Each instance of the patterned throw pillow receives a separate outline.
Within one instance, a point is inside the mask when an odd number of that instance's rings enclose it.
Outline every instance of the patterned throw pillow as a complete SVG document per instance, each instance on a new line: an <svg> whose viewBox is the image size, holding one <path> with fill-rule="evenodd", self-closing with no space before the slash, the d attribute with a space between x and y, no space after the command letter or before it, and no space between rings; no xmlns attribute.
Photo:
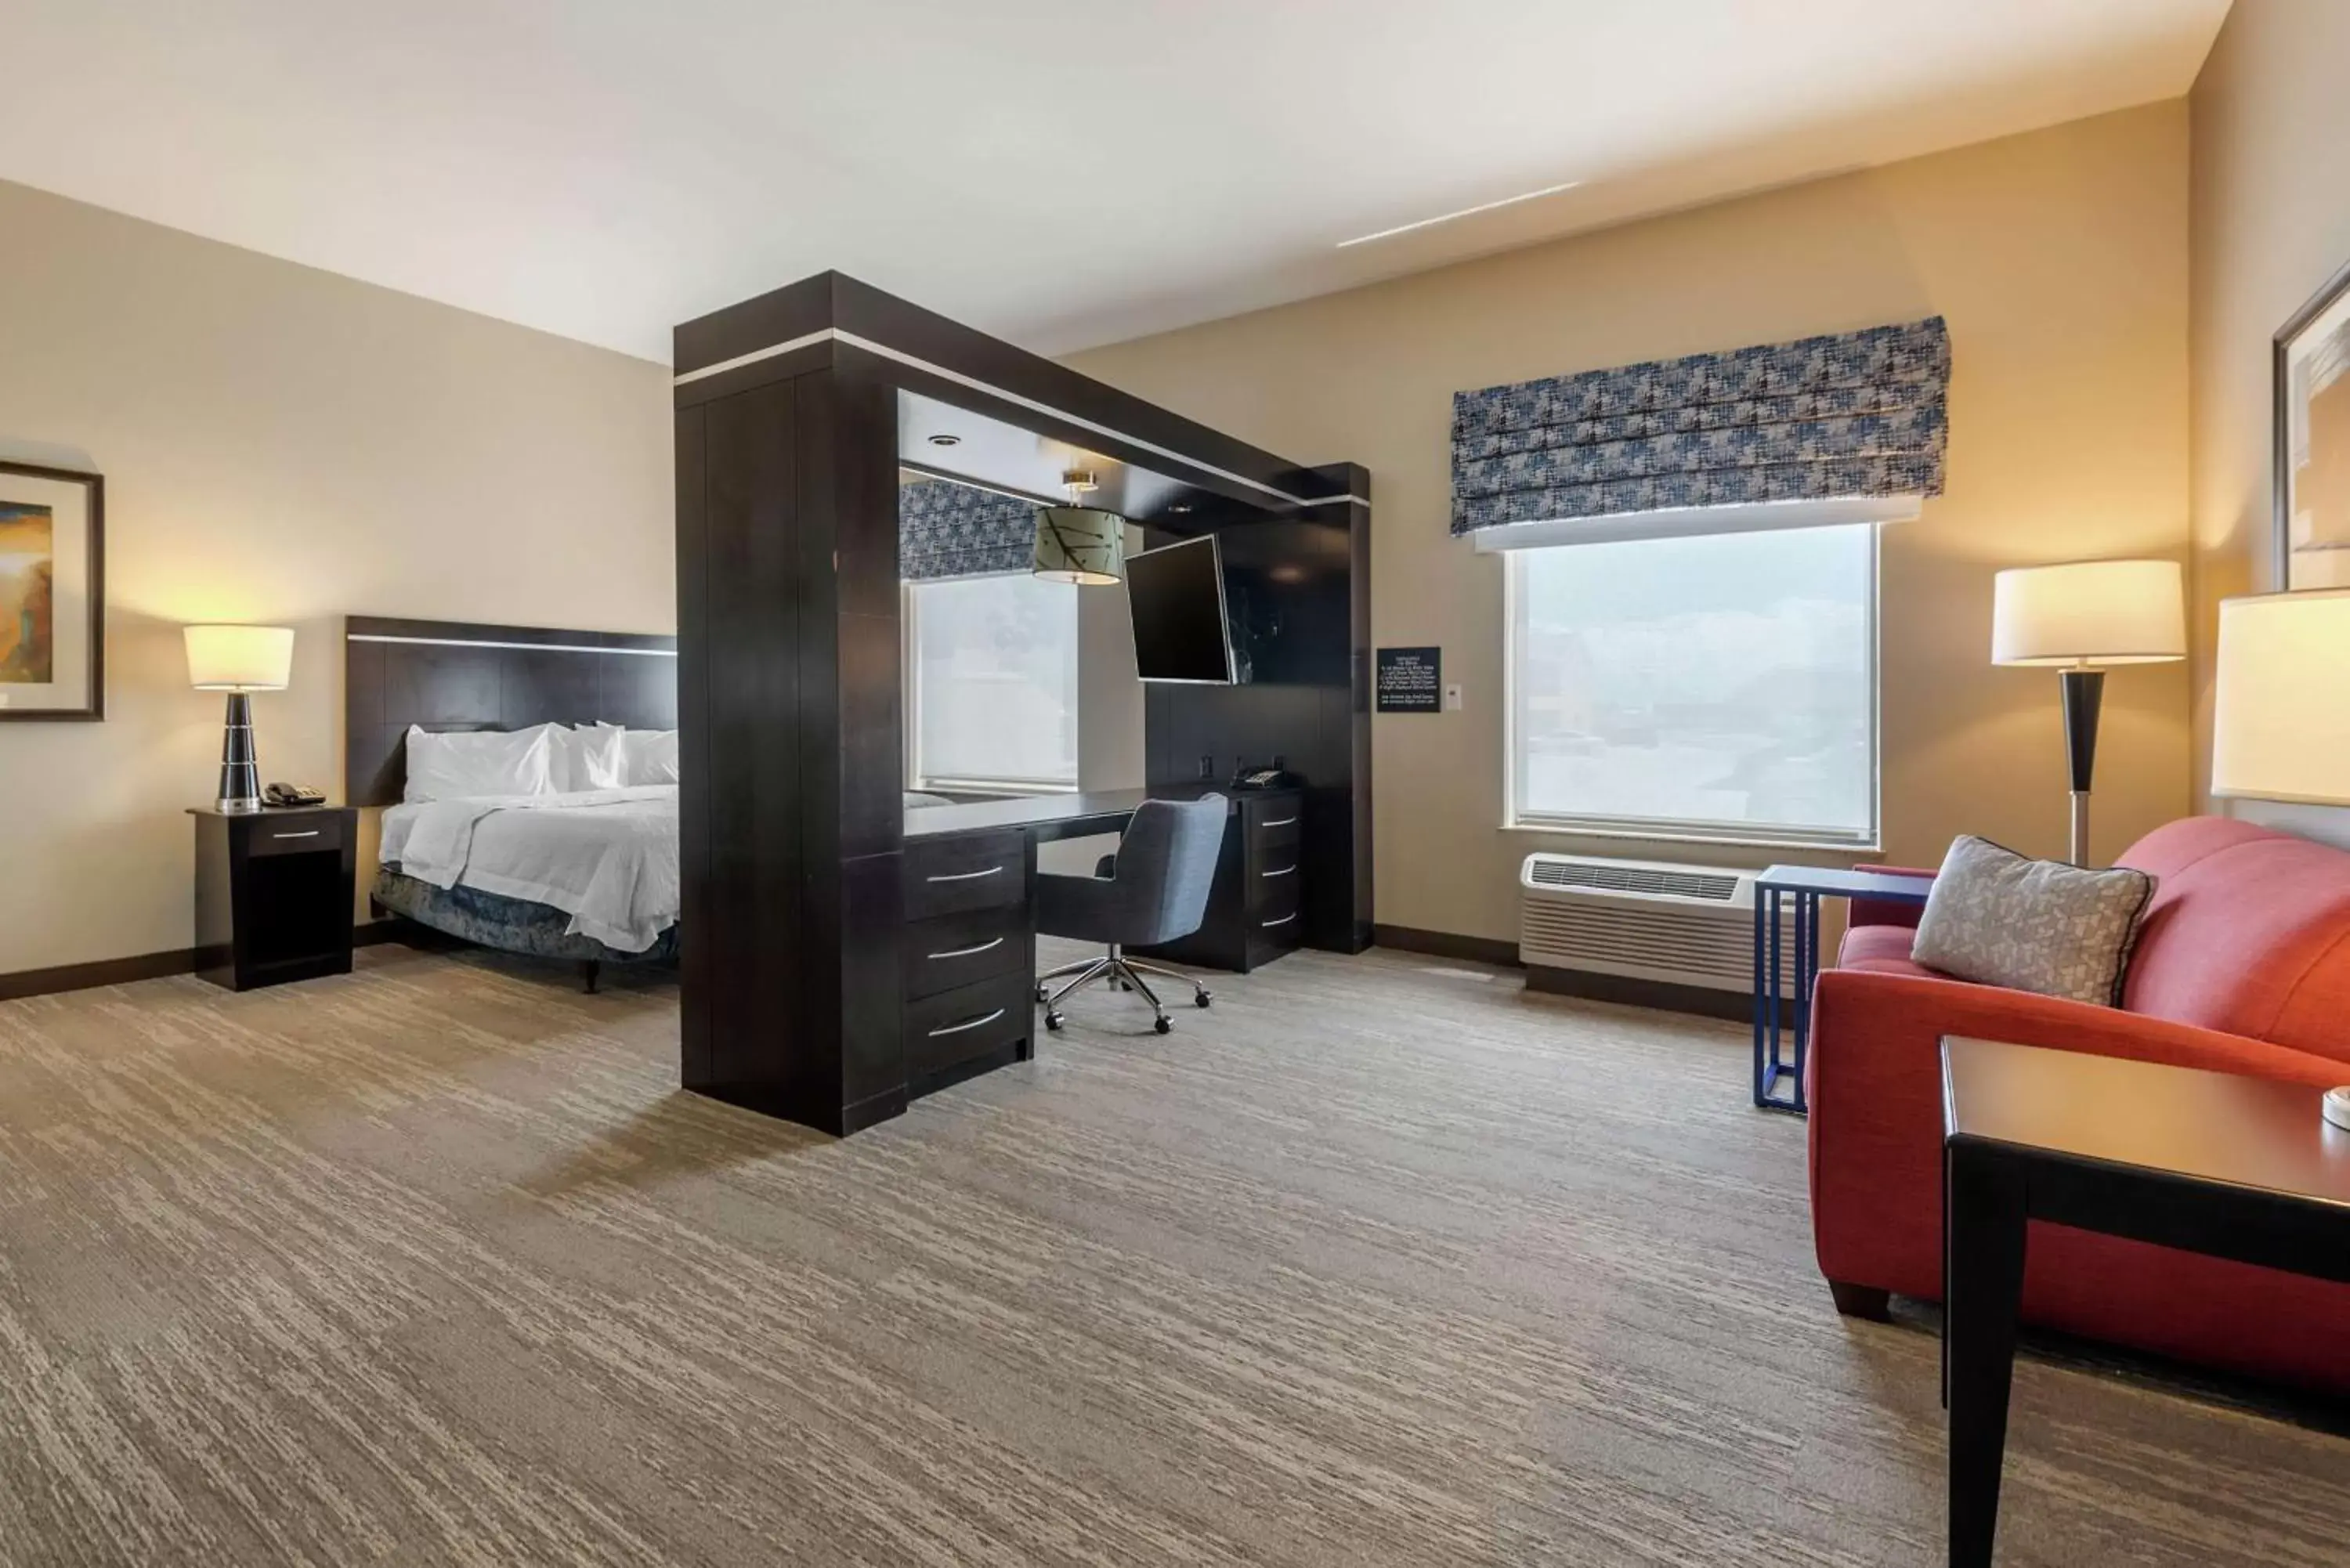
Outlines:
<svg viewBox="0 0 2350 1568"><path fill-rule="evenodd" d="M2098 1004L2117 1005L2141 917L2154 892L2154 877L2135 869L2089 870L2057 862L2030 859L1987 840L1962 835L1953 842L1929 895L1914 940L1912 956L1917 962L1970 981Z"/></svg>

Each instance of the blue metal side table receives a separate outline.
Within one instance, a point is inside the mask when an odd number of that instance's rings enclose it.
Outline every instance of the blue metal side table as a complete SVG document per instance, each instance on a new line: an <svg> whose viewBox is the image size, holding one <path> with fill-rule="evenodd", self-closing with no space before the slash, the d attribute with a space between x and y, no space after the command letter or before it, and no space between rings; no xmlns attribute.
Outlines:
<svg viewBox="0 0 2350 1568"><path fill-rule="evenodd" d="M1867 898L1912 905L1924 905L1932 883L1929 877L1886 872L1773 865L1757 877L1754 909L1753 1102L1756 1106L1803 1115L1808 1110L1804 1085L1814 984L1819 964L1819 909L1822 898ZM1783 1057L1781 1009L1774 1004L1782 963L1783 899L1793 898L1793 981L1792 1060Z"/></svg>

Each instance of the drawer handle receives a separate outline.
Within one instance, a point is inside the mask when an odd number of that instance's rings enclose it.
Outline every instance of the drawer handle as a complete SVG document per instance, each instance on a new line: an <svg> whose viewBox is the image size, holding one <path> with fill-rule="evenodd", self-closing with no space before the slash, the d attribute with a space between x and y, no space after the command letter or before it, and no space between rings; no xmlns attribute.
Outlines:
<svg viewBox="0 0 2350 1568"><path fill-rule="evenodd" d="M928 1038L937 1038L959 1033L985 1025L1003 1017L1006 1010L1002 1007L986 1015L958 1024L933 1029L928 1032Z"/></svg>
<svg viewBox="0 0 2350 1568"><path fill-rule="evenodd" d="M1280 919L1261 923L1263 929L1273 929L1290 923L1297 919L1297 913L1294 911L1292 913Z"/></svg>
<svg viewBox="0 0 2350 1568"><path fill-rule="evenodd" d="M1277 870L1260 872L1261 877L1268 878L1288 876L1295 873L1298 868L1297 864L1293 863L1290 867Z"/></svg>
<svg viewBox="0 0 2350 1568"><path fill-rule="evenodd" d="M1268 819L1257 825L1262 828L1274 828L1295 824L1300 819L1294 814L1289 816L1278 819Z"/></svg>
<svg viewBox="0 0 2350 1568"><path fill-rule="evenodd" d="M1003 865L999 864L978 870L958 874L927 876L926 880L932 884L966 881L996 875L1005 868Z"/></svg>
<svg viewBox="0 0 2350 1568"><path fill-rule="evenodd" d="M932 952L926 955L930 960L936 961L972 956L988 951L1003 945L1006 939L1000 936L993 940L977 945L942 951Z"/></svg>
<svg viewBox="0 0 2350 1568"><path fill-rule="evenodd" d="M273 832L272 838L279 840L314 838L320 836L320 830L308 830L300 832Z"/></svg>

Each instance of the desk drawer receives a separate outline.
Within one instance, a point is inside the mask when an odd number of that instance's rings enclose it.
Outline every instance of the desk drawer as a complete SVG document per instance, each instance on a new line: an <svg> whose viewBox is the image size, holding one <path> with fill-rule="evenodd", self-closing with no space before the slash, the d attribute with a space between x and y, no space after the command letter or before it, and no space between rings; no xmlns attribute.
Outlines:
<svg viewBox="0 0 2350 1568"><path fill-rule="evenodd" d="M1302 867L1302 847L1295 844L1266 850L1248 861L1243 909L1276 915L1297 907Z"/></svg>
<svg viewBox="0 0 2350 1568"><path fill-rule="evenodd" d="M1005 905L918 921L906 928L902 943L904 996L922 998L1025 967L1029 917L1024 905Z"/></svg>
<svg viewBox="0 0 2350 1568"><path fill-rule="evenodd" d="M904 917L909 922L943 915L1025 903L1027 891L1025 836L1015 831L965 836L909 842L904 852Z"/></svg>
<svg viewBox="0 0 2350 1568"><path fill-rule="evenodd" d="M1298 877L1294 876L1258 881L1264 890L1253 897L1244 915L1245 928L1251 936L1269 940L1283 940L1284 933L1295 934L1295 916L1302 906Z"/></svg>
<svg viewBox="0 0 2350 1568"><path fill-rule="evenodd" d="M976 1056L993 1053L1027 1036L1033 1026L1034 981L1023 966L1022 970L908 1002L904 1010L904 1066L910 1081L929 1076Z"/></svg>
<svg viewBox="0 0 2350 1568"><path fill-rule="evenodd" d="M345 841L345 821L340 814L317 813L290 815L274 819L265 815L253 819L248 828L248 854L254 857L342 850Z"/></svg>
<svg viewBox="0 0 2350 1568"><path fill-rule="evenodd" d="M1279 864L1278 858L1269 858L1295 846L1300 841L1303 801L1293 796L1269 801L1251 801L1244 805L1244 822L1252 857L1267 857L1270 864Z"/></svg>

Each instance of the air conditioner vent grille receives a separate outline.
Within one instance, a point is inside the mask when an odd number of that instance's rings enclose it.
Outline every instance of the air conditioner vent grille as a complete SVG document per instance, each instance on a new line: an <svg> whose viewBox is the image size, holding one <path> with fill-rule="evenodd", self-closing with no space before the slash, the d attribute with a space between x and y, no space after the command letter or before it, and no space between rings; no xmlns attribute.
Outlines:
<svg viewBox="0 0 2350 1568"><path fill-rule="evenodd" d="M1676 897L1727 903L1736 896L1738 878L1735 875L1696 870L1685 871L1642 865L1597 863L1541 857L1527 869L1530 881L1544 887Z"/></svg>

